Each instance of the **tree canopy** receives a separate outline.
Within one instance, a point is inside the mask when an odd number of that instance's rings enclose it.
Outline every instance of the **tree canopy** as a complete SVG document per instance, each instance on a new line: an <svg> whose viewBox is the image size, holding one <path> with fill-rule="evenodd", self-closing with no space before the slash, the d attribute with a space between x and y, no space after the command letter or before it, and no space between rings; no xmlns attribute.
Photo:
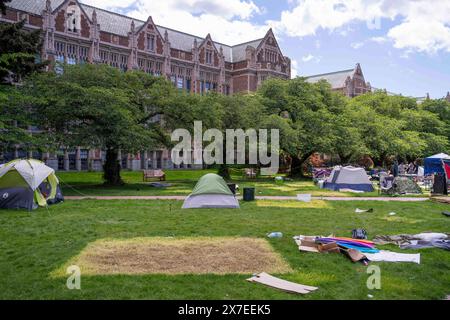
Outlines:
<svg viewBox="0 0 450 320"><path fill-rule="evenodd" d="M119 150L133 153L163 145L167 140L166 128L177 124L180 103L183 99L178 99L179 94L167 80L136 71L125 72L103 65L94 65L87 64L76 66L65 66L61 75L53 72L35 74L26 82L21 90L27 97L26 104L32 105L39 127L44 130L49 148L67 148L79 146L106 150L105 181L110 184L121 184L120 169L117 159ZM159 119L163 115L167 121L164 125Z"/></svg>
<svg viewBox="0 0 450 320"><path fill-rule="evenodd" d="M10 0L0 0L0 11L2 14L6 14L6 4L12 1Z"/></svg>
<svg viewBox="0 0 450 320"><path fill-rule="evenodd" d="M170 134L174 129L181 128L192 130L194 121L203 121L203 129L216 128L225 133L225 129L280 129L280 153L291 160L291 176L302 175L302 166L311 155L317 152L337 156L343 164L353 163L365 157L371 157L378 166L384 164L393 157L410 160L449 150L450 104L443 100L428 100L419 105L414 99L398 96L390 96L382 92L369 93L352 99L332 90L328 82L309 83L301 78L291 80L267 79L255 94L225 96L213 92L203 95L191 94L178 90L165 77L156 77L137 71L123 72L110 66L85 64L73 66L63 66L62 73L51 72L31 74L19 89L12 88L1 91L2 113L0 128L5 134L0 141L3 149L25 141L27 133L24 126L12 126L15 110L22 110L22 123L39 127L42 133L35 137L43 149L54 150L79 146L106 150L106 162L104 166L105 181L110 184L121 184L120 167L117 157L120 150L131 153L158 148L171 148ZM227 177L228 167L224 165L219 167L223 175Z"/></svg>
<svg viewBox="0 0 450 320"><path fill-rule="evenodd" d="M23 78L32 73L43 69L48 63L39 61L42 45L41 32L40 30L32 31L24 30L25 21L20 21L22 22L14 23L0 24L0 83L16 83L21 82Z"/></svg>
<svg viewBox="0 0 450 320"><path fill-rule="evenodd" d="M32 32L24 30L24 21L13 24L4 23L0 24L0 134L0 152L4 152L8 150L14 149L16 145L20 145L26 149L33 148L40 142L28 132L28 126L32 124L32 116L28 107L23 105L21 93L11 85L19 85L24 78L32 73L43 69L46 63L38 62L36 57L40 55L41 43L40 31L34 31ZM0 10L3 14L6 13L6 3L11 1L0 0Z"/></svg>

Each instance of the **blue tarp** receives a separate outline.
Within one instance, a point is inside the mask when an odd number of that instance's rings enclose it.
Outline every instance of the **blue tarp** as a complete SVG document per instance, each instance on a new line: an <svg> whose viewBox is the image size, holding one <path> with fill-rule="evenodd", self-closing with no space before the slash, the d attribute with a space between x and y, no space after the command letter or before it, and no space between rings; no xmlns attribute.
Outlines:
<svg viewBox="0 0 450 320"><path fill-rule="evenodd" d="M424 173L425 175L439 173L444 174L444 171L442 163L442 159L450 158L450 156L446 154L442 153L440 154L434 155L425 159L424 164Z"/></svg>
<svg viewBox="0 0 450 320"><path fill-rule="evenodd" d="M341 189L349 189L357 191L371 192L374 191L373 185L371 184L354 184L336 183L332 183L326 182L323 184L323 188L335 191L339 191Z"/></svg>

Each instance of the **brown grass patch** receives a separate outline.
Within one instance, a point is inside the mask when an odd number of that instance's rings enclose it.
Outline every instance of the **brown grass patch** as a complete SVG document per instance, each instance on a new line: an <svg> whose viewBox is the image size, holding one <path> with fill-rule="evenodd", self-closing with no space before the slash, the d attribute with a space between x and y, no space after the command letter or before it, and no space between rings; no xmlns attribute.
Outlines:
<svg viewBox="0 0 450 320"><path fill-rule="evenodd" d="M99 240L90 244L74 259L69 263L80 266L82 274L225 274L232 273L249 274L262 272L275 273L285 273L293 271L282 257L276 253L267 241L263 239L247 238L185 238L181 239L169 238L136 238L124 240L109 239Z"/></svg>

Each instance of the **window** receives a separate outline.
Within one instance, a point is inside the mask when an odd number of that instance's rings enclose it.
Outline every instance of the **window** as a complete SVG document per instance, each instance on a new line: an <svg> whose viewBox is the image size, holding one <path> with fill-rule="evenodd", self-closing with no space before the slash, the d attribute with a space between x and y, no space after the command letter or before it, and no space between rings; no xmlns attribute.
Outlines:
<svg viewBox="0 0 450 320"><path fill-rule="evenodd" d="M155 36L153 35L147 35L147 50L153 52L155 51Z"/></svg>
<svg viewBox="0 0 450 320"><path fill-rule="evenodd" d="M75 18L74 13L69 13L68 16L68 31L73 32L77 32L76 25L76 16Z"/></svg>
<svg viewBox="0 0 450 320"><path fill-rule="evenodd" d="M211 50L206 50L205 56L206 56L205 58L206 64L212 64L213 56L213 54Z"/></svg>
<svg viewBox="0 0 450 320"><path fill-rule="evenodd" d="M57 41L55 41L55 47L56 55L55 59L57 62L64 63L65 57L65 43Z"/></svg>
<svg viewBox="0 0 450 320"><path fill-rule="evenodd" d="M191 81L192 80L188 79L186 81L186 91L190 92L191 90Z"/></svg>
<svg viewBox="0 0 450 320"><path fill-rule="evenodd" d="M144 60L142 58L138 58L138 65L140 70L144 70Z"/></svg>
<svg viewBox="0 0 450 320"><path fill-rule="evenodd" d="M20 21L24 21L24 19L27 24L28 22L29 17L28 14L24 13L20 13L19 15L19 19Z"/></svg>
<svg viewBox="0 0 450 320"><path fill-rule="evenodd" d="M123 71L127 71L128 67L128 56L124 55L121 55L120 58L120 69Z"/></svg>
<svg viewBox="0 0 450 320"><path fill-rule="evenodd" d="M183 78L177 78L177 88L179 89L183 89Z"/></svg>
<svg viewBox="0 0 450 320"><path fill-rule="evenodd" d="M111 57L110 65L117 68L118 66L119 68L119 59L118 54L114 53L111 53L110 57Z"/></svg>
<svg viewBox="0 0 450 320"><path fill-rule="evenodd" d="M67 18L66 16L67 29L69 32L73 32L75 33L79 32L81 28L80 24L81 18L80 20L81 15L80 8L76 5L70 5L67 9Z"/></svg>
<svg viewBox="0 0 450 320"><path fill-rule="evenodd" d="M105 64L109 64L109 54L108 52L104 50L100 50L100 58L102 63Z"/></svg>
<svg viewBox="0 0 450 320"><path fill-rule="evenodd" d="M56 63L55 68L55 72L58 74L62 74L63 72L63 67L60 65L65 63L65 43L57 41L55 41L55 59Z"/></svg>
<svg viewBox="0 0 450 320"><path fill-rule="evenodd" d="M88 61L89 55L89 48L85 47L80 47L79 50L79 57L80 63L86 63Z"/></svg>
<svg viewBox="0 0 450 320"><path fill-rule="evenodd" d="M146 63L145 72L150 74L154 74L154 62L149 60L147 60Z"/></svg>
<svg viewBox="0 0 450 320"><path fill-rule="evenodd" d="M155 73L155 75L160 76L162 73L162 62L156 62Z"/></svg>
<svg viewBox="0 0 450 320"><path fill-rule="evenodd" d="M67 64L72 65L78 64L77 63L77 54L78 46L73 44L67 44Z"/></svg>
<svg viewBox="0 0 450 320"><path fill-rule="evenodd" d="M265 60L272 63L276 63L278 59L278 53L268 50L266 50L265 53Z"/></svg>

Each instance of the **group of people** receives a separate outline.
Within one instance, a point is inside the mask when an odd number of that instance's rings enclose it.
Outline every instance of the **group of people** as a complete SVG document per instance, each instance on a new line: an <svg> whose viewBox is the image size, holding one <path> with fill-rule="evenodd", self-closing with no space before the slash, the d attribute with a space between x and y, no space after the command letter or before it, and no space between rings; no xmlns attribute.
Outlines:
<svg viewBox="0 0 450 320"><path fill-rule="evenodd" d="M403 162L399 164L397 160L395 160L392 166L391 171L391 172L395 177L399 175L399 174L403 175L404 174L418 174L418 171L419 167L416 161L408 163L407 162Z"/></svg>

